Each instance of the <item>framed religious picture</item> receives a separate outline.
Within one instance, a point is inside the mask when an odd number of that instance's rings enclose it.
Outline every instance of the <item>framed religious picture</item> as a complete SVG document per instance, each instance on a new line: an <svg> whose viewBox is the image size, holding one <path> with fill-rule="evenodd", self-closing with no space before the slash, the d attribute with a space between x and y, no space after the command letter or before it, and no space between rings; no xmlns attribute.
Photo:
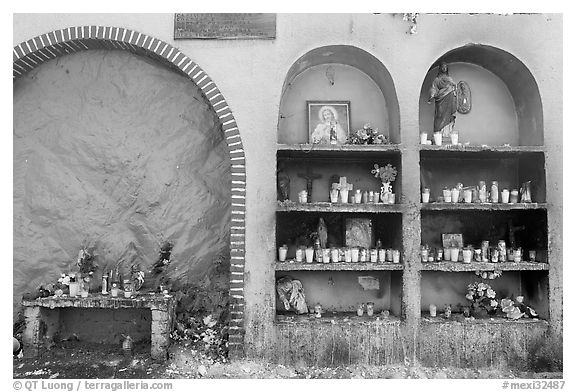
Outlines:
<svg viewBox="0 0 576 392"><path fill-rule="evenodd" d="M307 101L309 143L314 144L329 144L338 145L346 143L349 135L350 125L350 101Z"/></svg>
<svg viewBox="0 0 576 392"><path fill-rule="evenodd" d="M462 234L442 234L442 244L444 248L455 247L463 248L463 238Z"/></svg>

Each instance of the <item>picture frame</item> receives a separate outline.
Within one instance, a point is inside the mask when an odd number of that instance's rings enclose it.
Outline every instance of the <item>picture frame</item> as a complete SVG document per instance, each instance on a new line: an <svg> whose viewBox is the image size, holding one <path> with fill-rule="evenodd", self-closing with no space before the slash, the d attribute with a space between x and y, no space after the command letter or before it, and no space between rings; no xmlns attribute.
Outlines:
<svg viewBox="0 0 576 392"><path fill-rule="evenodd" d="M315 100L306 102L309 139L309 144L327 144L338 145L345 144L348 140L350 129L350 101Z"/></svg>
<svg viewBox="0 0 576 392"><path fill-rule="evenodd" d="M453 246L454 245L455 245L460 248L463 248L463 238L462 234L458 233L459 234L451 234L445 233L447 234L442 234L442 244L444 248L448 248Z"/></svg>

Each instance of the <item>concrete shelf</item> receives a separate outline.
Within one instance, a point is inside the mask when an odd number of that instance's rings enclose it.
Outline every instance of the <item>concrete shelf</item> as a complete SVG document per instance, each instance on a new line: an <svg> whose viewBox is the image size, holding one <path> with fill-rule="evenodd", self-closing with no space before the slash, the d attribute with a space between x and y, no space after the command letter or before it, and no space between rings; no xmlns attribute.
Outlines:
<svg viewBox="0 0 576 392"><path fill-rule="evenodd" d="M287 261L285 262L276 262L275 267L276 271L373 271L380 270L384 271L389 270L403 270L404 268L403 264L397 264L389 262L379 263L368 263L364 262L352 263L347 262L329 263L313 263L291 262Z"/></svg>
<svg viewBox="0 0 576 392"><path fill-rule="evenodd" d="M498 153L496 154L504 153L513 154L543 152L545 147L541 146L492 146L482 145L484 146L476 145L444 145L440 146L432 145L420 145L420 151L433 154L435 152L455 152L478 153Z"/></svg>
<svg viewBox="0 0 576 392"><path fill-rule="evenodd" d="M442 312L438 312L437 317L431 317L427 312L422 315L421 319L423 323L428 324L500 324L513 326L522 325L535 325L548 326L548 322L549 321L537 318L521 318L517 320L509 319L500 315L496 315L485 318L466 318L460 313L452 313L451 317L447 319L443 316Z"/></svg>
<svg viewBox="0 0 576 392"><path fill-rule="evenodd" d="M421 210L427 211L452 210L473 210L496 211L523 210L547 209L547 203L444 203L434 202L432 203L421 203L420 206Z"/></svg>
<svg viewBox="0 0 576 392"><path fill-rule="evenodd" d="M400 213L404 211L404 206L401 204L395 204L373 203L360 204L319 202L305 203L298 203L289 201L291 202L278 202L277 209L278 212L303 212L344 213Z"/></svg>
<svg viewBox="0 0 576 392"><path fill-rule="evenodd" d="M277 144L277 157L302 159L305 158L332 158L337 157L343 159L361 159L382 157L382 155L399 155L402 146L397 144L363 145L339 145L317 144Z"/></svg>
<svg viewBox="0 0 576 392"><path fill-rule="evenodd" d="M322 324L341 324L345 325L356 324L385 324L389 325L394 324L399 324L401 320L397 317L392 315L385 317L378 312L371 316L367 316L365 312L363 316L359 316L354 312L333 312L327 311L322 313L322 317L318 318L312 313L303 315L289 314L277 314L275 322L278 324L283 324L288 325L293 324L304 325L308 325L312 326Z"/></svg>
<svg viewBox="0 0 576 392"><path fill-rule="evenodd" d="M458 272L490 271L538 271L549 270L549 264L540 262L529 262L525 261L516 263L517 262L500 262L496 263L486 262L472 262L467 264L460 262L454 262L445 261L441 262L434 262L422 263L421 270L426 271Z"/></svg>

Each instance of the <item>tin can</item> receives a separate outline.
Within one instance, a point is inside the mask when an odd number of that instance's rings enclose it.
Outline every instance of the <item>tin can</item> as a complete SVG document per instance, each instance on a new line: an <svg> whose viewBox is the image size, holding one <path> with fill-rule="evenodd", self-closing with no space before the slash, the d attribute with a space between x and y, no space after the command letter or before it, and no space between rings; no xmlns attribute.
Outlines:
<svg viewBox="0 0 576 392"><path fill-rule="evenodd" d="M501 262L506 262L507 259L506 244L504 240L499 240L498 243L498 251L499 255L498 256L498 260Z"/></svg>

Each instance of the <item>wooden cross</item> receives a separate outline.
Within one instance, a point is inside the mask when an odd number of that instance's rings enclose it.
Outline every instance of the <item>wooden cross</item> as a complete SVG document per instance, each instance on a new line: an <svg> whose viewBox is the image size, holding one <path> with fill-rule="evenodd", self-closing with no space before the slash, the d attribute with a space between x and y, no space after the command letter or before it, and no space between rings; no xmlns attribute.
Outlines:
<svg viewBox="0 0 576 392"><path fill-rule="evenodd" d="M302 178L306 179L306 186L308 197L308 202L311 202L312 197L313 181L313 180L321 178L322 176L321 174L313 173L311 168L309 165L306 170L306 173L298 173L298 176Z"/></svg>

